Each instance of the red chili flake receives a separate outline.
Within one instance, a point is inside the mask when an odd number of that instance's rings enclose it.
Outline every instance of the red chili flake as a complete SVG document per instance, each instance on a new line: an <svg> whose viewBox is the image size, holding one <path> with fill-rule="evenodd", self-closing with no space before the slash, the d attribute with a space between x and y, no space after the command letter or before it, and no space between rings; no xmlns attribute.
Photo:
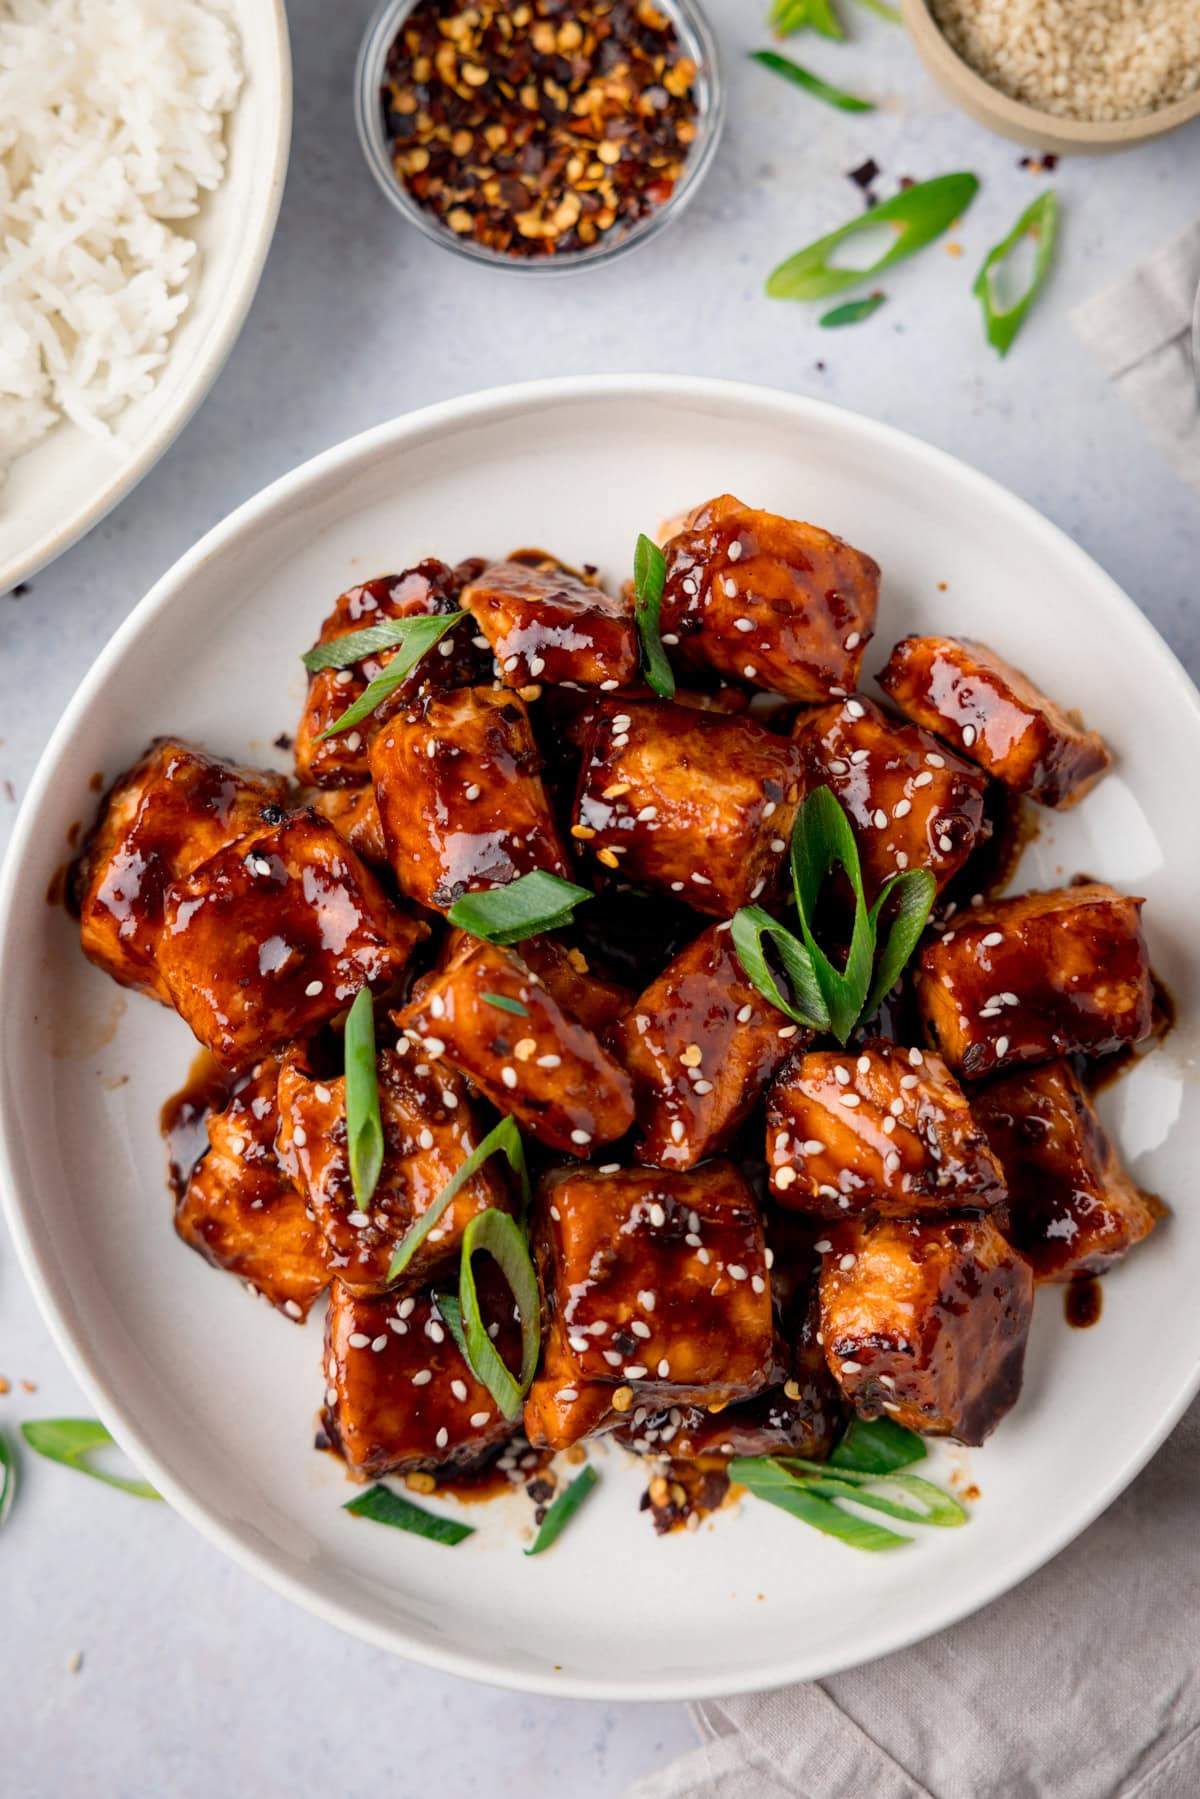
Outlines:
<svg viewBox="0 0 1200 1799"><path fill-rule="evenodd" d="M868 206L876 204L876 199L871 191L873 184L882 172L873 158L869 158L856 168L847 172L848 178L862 190Z"/></svg>
<svg viewBox="0 0 1200 1799"><path fill-rule="evenodd" d="M397 175L416 201L457 234L499 253L525 259L590 249L670 200L696 136L696 64L683 53L673 21L649 0L479 0L423 0L402 24L388 53L381 103Z"/></svg>

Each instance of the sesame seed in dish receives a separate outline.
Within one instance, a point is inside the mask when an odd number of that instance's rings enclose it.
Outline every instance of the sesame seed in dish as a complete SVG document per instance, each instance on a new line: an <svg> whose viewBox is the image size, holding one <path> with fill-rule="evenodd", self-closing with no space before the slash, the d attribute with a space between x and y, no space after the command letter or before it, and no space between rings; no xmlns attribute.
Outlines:
<svg viewBox="0 0 1200 1799"><path fill-rule="evenodd" d="M0 470L64 419L105 438L127 404L149 394L169 355L171 334L187 307L198 263L197 246L183 225L197 214L204 194L220 186L225 172L224 121L235 105L244 79L239 39L230 17L212 0L0 0L0 237L7 247L0 271Z"/></svg>
<svg viewBox="0 0 1200 1799"><path fill-rule="evenodd" d="M1200 90L1200 11L1193 0L930 0L930 12L953 50L989 84L1012 99L1060 117L1105 124L1148 114Z"/></svg>

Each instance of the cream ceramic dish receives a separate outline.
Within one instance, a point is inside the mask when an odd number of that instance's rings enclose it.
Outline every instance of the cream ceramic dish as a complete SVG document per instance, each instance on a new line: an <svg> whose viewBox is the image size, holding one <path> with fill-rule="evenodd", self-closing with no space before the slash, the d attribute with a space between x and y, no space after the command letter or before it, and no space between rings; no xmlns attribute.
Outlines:
<svg viewBox="0 0 1200 1799"><path fill-rule="evenodd" d="M1129 148L1170 131L1200 116L1200 91L1150 113L1123 120L1099 123L1063 118L1010 98L985 80L951 48L931 12L927 0L900 0L901 13L913 42L934 81L960 109L992 131L1030 147L1057 154L1092 153Z"/></svg>
<svg viewBox="0 0 1200 1799"><path fill-rule="evenodd" d="M245 78L238 103L227 124L228 161L224 181L187 226L199 245L202 263L191 301L171 339L170 355L150 395L124 409L109 440L100 440L67 421L60 422L38 445L15 461L0 488L0 595L58 556L99 521L144 478L199 407L232 349L254 296L273 235L286 176L292 109L290 49L282 0L228 0L240 36Z"/></svg>
<svg viewBox="0 0 1200 1799"><path fill-rule="evenodd" d="M1200 764L1200 704L1186 677L1134 606L1079 549L1019 500L947 456L880 424L780 392L681 378L628 377L539 384L452 401L386 425L328 451L253 498L193 548L130 615L71 702L36 773L0 884L0 1182L24 1268L69 1364L128 1453L185 1517L277 1590L366 1640L446 1670L542 1693L656 1699L711 1695L818 1676L900 1647L987 1603L1062 1548L1116 1496L1158 1445L1200 1384L1200 1211L1189 1202L1200 1145L1196 1058L1200 995L1194 916L1200 877L1200 814L1178 801L1180 775ZM185 1076L196 1047L177 1016L118 989L81 957L71 921L45 897L72 823L93 813L92 774L116 775L156 732L176 731L243 760L280 763L271 742L294 726L305 683L299 658L335 595L350 583L434 553L450 559L533 541L623 578L639 531L725 488L757 505L820 521L876 555L884 571L881 613L863 684L905 631L949 628L991 640L1103 733L1116 753L1114 773L1072 813L1047 815L1016 876L1019 887L1052 886L1079 869L1145 896L1151 956L1180 1008L1176 1032L1103 1096L1103 1110L1138 1181L1178 1203L1176 1213L1106 1281L1103 1318L1090 1332L1066 1328L1061 1290L1039 1294L1023 1398L983 1451L934 1447L929 1472L979 1486L969 1525L882 1557L859 1554L748 1498L695 1533L657 1539L636 1506L646 1478L620 1450L593 1450L602 1486L552 1552L536 1562L522 1556L523 1495L470 1510L477 1534L453 1551L349 1516L341 1508L354 1489L311 1440L321 1393L321 1321L295 1328L178 1242L172 1231L158 1108Z"/></svg>

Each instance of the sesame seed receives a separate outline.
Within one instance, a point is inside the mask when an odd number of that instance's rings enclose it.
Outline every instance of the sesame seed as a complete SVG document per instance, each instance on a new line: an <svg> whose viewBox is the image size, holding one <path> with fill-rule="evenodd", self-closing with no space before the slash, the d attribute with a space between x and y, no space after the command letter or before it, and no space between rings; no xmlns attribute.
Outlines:
<svg viewBox="0 0 1200 1799"><path fill-rule="evenodd" d="M361 1229L370 1224L369 1216L365 1213L356 1209L347 1214L347 1223L356 1229Z"/></svg>
<svg viewBox="0 0 1200 1799"><path fill-rule="evenodd" d="M933 775L928 770L924 770L915 777L913 781L913 788L919 789L931 784L933 780Z"/></svg>
<svg viewBox="0 0 1200 1799"><path fill-rule="evenodd" d="M615 678L611 678L600 683L600 687L601 691L610 691L614 690L619 686L619 682Z"/></svg>
<svg viewBox="0 0 1200 1799"><path fill-rule="evenodd" d="M433 1378L433 1372L429 1369L423 1369L412 1375L412 1384L419 1387L429 1384Z"/></svg>
<svg viewBox="0 0 1200 1799"><path fill-rule="evenodd" d="M685 1133L685 1128L681 1119L676 1119L672 1121L670 1128L670 1135L673 1141L677 1144L682 1143Z"/></svg>
<svg viewBox="0 0 1200 1799"><path fill-rule="evenodd" d="M671 646L676 646L679 642L679 638L677 634L671 633L661 633L661 641L664 645Z"/></svg>
<svg viewBox="0 0 1200 1799"><path fill-rule="evenodd" d="M668 1358L663 1358L658 1362L656 1371L660 1379L665 1379L669 1378L670 1372L670 1364Z"/></svg>
<svg viewBox="0 0 1200 1799"><path fill-rule="evenodd" d="M432 1059L437 1059L445 1052L445 1041L435 1037L425 1037L423 1041L423 1048Z"/></svg>
<svg viewBox="0 0 1200 1799"><path fill-rule="evenodd" d="M616 1173L620 1171L620 1163L613 1162L599 1166L597 1172L603 1175L607 1175Z"/></svg>
<svg viewBox="0 0 1200 1799"><path fill-rule="evenodd" d="M466 800L472 802L478 799L481 793L481 789L479 785L475 783L471 783L464 791L464 796Z"/></svg>
<svg viewBox="0 0 1200 1799"><path fill-rule="evenodd" d="M839 1268L843 1271L848 1271L855 1266L858 1257L853 1253L848 1253L841 1256L839 1260Z"/></svg>
<svg viewBox="0 0 1200 1799"><path fill-rule="evenodd" d="M952 852L954 846L952 838L947 834L941 834L938 839L938 845L941 851L947 854Z"/></svg>
<svg viewBox="0 0 1200 1799"><path fill-rule="evenodd" d="M851 651L858 647L862 640L861 633L857 631L852 631L844 641L843 646L845 650Z"/></svg>
<svg viewBox="0 0 1200 1799"><path fill-rule="evenodd" d="M481 1429L488 1423L490 1415L489 1411L483 1410L471 1414L469 1420L470 1426L475 1429Z"/></svg>
<svg viewBox="0 0 1200 1799"><path fill-rule="evenodd" d="M860 1096L856 1093L844 1091L838 1095L841 1104L849 1108L857 1107L861 1103Z"/></svg>
<svg viewBox="0 0 1200 1799"><path fill-rule="evenodd" d="M741 632L746 633L751 632L754 628L753 621L744 617L739 617L734 620L734 627Z"/></svg>
<svg viewBox="0 0 1200 1799"><path fill-rule="evenodd" d="M736 1020L740 1023L745 1023L749 1021L753 1014L753 1006L749 1003L742 1006L736 1014Z"/></svg>
<svg viewBox="0 0 1200 1799"><path fill-rule="evenodd" d="M707 886L712 884L709 878L693 870L690 878L694 883Z"/></svg>
<svg viewBox="0 0 1200 1799"><path fill-rule="evenodd" d="M338 1392L335 1386L331 1385L327 1387L325 1396L327 1405L332 1407L337 1403L338 1397Z"/></svg>
<svg viewBox="0 0 1200 1799"><path fill-rule="evenodd" d="M693 1084L693 1092L698 1095L706 1095L713 1091L713 1083L707 1080L695 1080Z"/></svg>
<svg viewBox="0 0 1200 1799"><path fill-rule="evenodd" d="M783 1166L776 1171L775 1178L775 1184L780 1190L785 1190L793 1184L797 1177L795 1169L790 1166Z"/></svg>
<svg viewBox="0 0 1200 1799"><path fill-rule="evenodd" d="M865 709L859 701L851 699L846 702L845 709L849 717L856 719L862 719L865 715Z"/></svg>
<svg viewBox="0 0 1200 1799"><path fill-rule="evenodd" d="M580 1129L575 1129L570 1133L572 1142L580 1146L585 1146L591 1142L591 1135L587 1132Z"/></svg>
<svg viewBox="0 0 1200 1799"><path fill-rule="evenodd" d="M742 552L742 544L740 539L733 539L728 546L727 554L729 561L736 562L741 558Z"/></svg>
<svg viewBox="0 0 1200 1799"><path fill-rule="evenodd" d="M412 1313L415 1307L415 1299L411 1296L401 1301L397 1309L397 1316L402 1319L408 1318Z"/></svg>
<svg viewBox="0 0 1200 1799"><path fill-rule="evenodd" d="M748 1279L748 1271L742 1264L729 1264L727 1270L730 1276L735 1281L740 1282Z"/></svg>
<svg viewBox="0 0 1200 1799"><path fill-rule="evenodd" d="M1003 941L1003 934L998 931L993 931L986 934L981 940L981 946L990 948L999 946Z"/></svg>
<svg viewBox="0 0 1200 1799"><path fill-rule="evenodd" d="M858 1059L856 1065L857 1071L862 1074L866 1074L870 1072L871 1064L869 1056L863 1054Z"/></svg>
<svg viewBox="0 0 1200 1799"><path fill-rule="evenodd" d="M558 1400L567 1403L573 1402L577 1400L579 1396L578 1389L567 1387L559 1390L557 1394Z"/></svg>
<svg viewBox="0 0 1200 1799"><path fill-rule="evenodd" d="M379 1353L386 1348L389 1340L386 1331L376 1336L371 1343L371 1348L374 1353Z"/></svg>
<svg viewBox="0 0 1200 1799"><path fill-rule="evenodd" d="M876 809L873 814L873 823L877 828L882 829L886 827L888 820L886 812L882 809Z"/></svg>
<svg viewBox="0 0 1200 1799"><path fill-rule="evenodd" d="M899 1084L902 1090L910 1091L919 1085L919 1078L914 1074L910 1073L903 1075L900 1079ZM895 1105L901 1102L894 1102Z"/></svg>
<svg viewBox="0 0 1200 1799"><path fill-rule="evenodd" d="M299 1148L304 1148L307 1144L307 1134L303 1126L297 1125L293 1127L292 1136L294 1145Z"/></svg>
<svg viewBox="0 0 1200 1799"><path fill-rule="evenodd" d="M314 1087L314 1096L322 1103L329 1103L332 1097L330 1089L323 1085L319 1084Z"/></svg>
<svg viewBox="0 0 1200 1799"><path fill-rule="evenodd" d="M458 1401L465 1402L468 1397L468 1389L466 1383L458 1378L451 1380L450 1386L452 1394Z"/></svg>
<svg viewBox="0 0 1200 1799"><path fill-rule="evenodd" d="M918 1047L911 1047L908 1053L908 1060L913 1067L922 1067L924 1060L923 1052Z"/></svg>
<svg viewBox="0 0 1200 1799"><path fill-rule="evenodd" d="M810 1139L803 1142L802 1149L805 1156L814 1156L824 1153L826 1146L822 1141L814 1139Z"/></svg>
<svg viewBox="0 0 1200 1799"><path fill-rule="evenodd" d="M635 1363L626 1366L623 1371L626 1379L631 1381L643 1379L647 1373L647 1369L645 1365Z"/></svg>
<svg viewBox="0 0 1200 1799"><path fill-rule="evenodd" d="M1009 1040L1007 1036L1001 1036L996 1040L995 1047L995 1053L998 1059L1005 1056L1009 1048Z"/></svg>
<svg viewBox="0 0 1200 1799"><path fill-rule="evenodd" d="M799 1027L794 1024L779 1028L777 1035L779 1039L787 1041L794 1037L797 1033Z"/></svg>
<svg viewBox="0 0 1200 1799"><path fill-rule="evenodd" d="M782 853L787 847L784 839L779 838L775 838L770 841L770 849L775 853Z"/></svg>
<svg viewBox="0 0 1200 1799"><path fill-rule="evenodd" d="M696 1252L696 1259L703 1265L708 1265L711 1260L711 1252L705 1247L700 1247Z"/></svg>
<svg viewBox="0 0 1200 1799"><path fill-rule="evenodd" d="M840 1369L843 1374L852 1374L860 1372L862 1368L861 1364L854 1360L843 1360L840 1364Z"/></svg>
<svg viewBox="0 0 1200 1799"><path fill-rule="evenodd" d="M679 1060L685 1067L696 1067L701 1064L703 1053L699 1044L691 1043L680 1053Z"/></svg>
<svg viewBox="0 0 1200 1799"><path fill-rule="evenodd" d="M753 679L757 673L756 665L747 662L743 669L743 673L746 679Z"/></svg>
<svg viewBox="0 0 1200 1799"><path fill-rule="evenodd" d="M898 851L895 858L897 869L902 870L907 869L909 862L908 852Z"/></svg>
<svg viewBox="0 0 1200 1799"><path fill-rule="evenodd" d="M832 1249L832 1242L827 1238L823 1238L814 1243L814 1250L819 1253L826 1253Z"/></svg>
<svg viewBox="0 0 1200 1799"><path fill-rule="evenodd" d="M640 1320L633 1320L630 1325L632 1333L642 1339L649 1339L652 1334L650 1327Z"/></svg>
<svg viewBox="0 0 1200 1799"><path fill-rule="evenodd" d="M911 802L907 799L902 799L897 803L893 809L893 817L898 820L908 815L912 811Z"/></svg>
<svg viewBox="0 0 1200 1799"><path fill-rule="evenodd" d="M449 1438L449 1434L446 1427L441 1427L436 1434L435 1441L435 1446L439 1449L443 1449L448 1446Z"/></svg>
<svg viewBox="0 0 1200 1799"><path fill-rule="evenodd" d="M445 1340L445 1330L442 1324L436 1319L432 1318L426 1322L425 1333L430 1340L439 1344Z"/></svg>
<svg viewBox="0 0 1200 1799"><path fill-rule="evenodd" d="M515 1089L518 1083L518 1078L515 1069L510 1065L503 1065L500 1071L500 1076L503 1083L508 1089Z"/></svg>
<svg viewBox="0 0 1200 1799"><path fill-rule="evenodd" d="M650 1205L648 1211L649 1223L656 1228L660 1228L665 1225L666 1217L664 1209L661 1204L655 1202Z"/></svg>
<svg viewBox="0 0 1200 1799"><path fill-rule="evenodd" d="M536 1065L542 1068L549 1069L558 1068L561 1064L561 1057L555 1054L547 1054L536 1058Z"/></svg>
<svg viewBox="0 0 1200 1799"><path fill-rule="evenodd" d="M837 1064L833 1070L835 1081L842 1086L848 1086L850 1082L850 1074L844 1065Z"/></svg>
<svg viewBox="0 0 1200 1799"><path fill-rule="evenodd" d="M349 1336L348 1341L350 1347L358 1349L367 1348L371 1340L367 1334L360 1332L354 1332Z"/></svg>
<svg viewBox="0 0 1200 1799"><path fill-rule="evenodd" d="M323 989L323 983L320 979L315 979L306 985L305 992L308 997L314 997L321 993Z"/></svg>

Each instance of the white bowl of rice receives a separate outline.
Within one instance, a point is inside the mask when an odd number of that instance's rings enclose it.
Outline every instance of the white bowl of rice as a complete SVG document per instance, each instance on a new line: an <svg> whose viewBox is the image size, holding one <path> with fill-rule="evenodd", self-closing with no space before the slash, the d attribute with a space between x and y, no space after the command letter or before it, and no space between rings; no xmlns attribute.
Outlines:
<svg viewBox="0 0 1200 1799"><path fill-rule="evenodd" d="M202 401L236 340L259 281L282 197L291 125L291 67L283 0L0 0L0 595L46 564L98 522L149 471Z"/></svg>

